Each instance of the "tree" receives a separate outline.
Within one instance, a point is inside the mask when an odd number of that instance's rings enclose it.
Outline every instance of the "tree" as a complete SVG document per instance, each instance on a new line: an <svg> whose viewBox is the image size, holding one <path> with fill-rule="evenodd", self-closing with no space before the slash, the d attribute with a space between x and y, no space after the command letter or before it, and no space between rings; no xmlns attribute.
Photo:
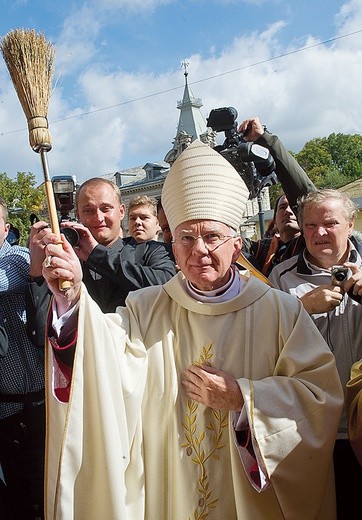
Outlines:
<svg viewBox="0 0 362 520"><path fill-rule="evenodd" d="M340 172L351 180L358 178L362 175L362 136L357 134L355 135L346 135L339 133L337 134L331 133L327 139L333 163Z"/></svg>
<svg viewBox="0 0 362 520"><path fill-rule="evenodd" d="M338 134L331 133L328 137L313 139L307 142L299 153L290 152L296 159L306 172L317 188L333 188L337 189L362 176L362 136L359 134L351 135L338 133ZM282 193L281 185L279 183L270 187L269 191L271 208L273 208L277 199Z"/></svg>
<svg viewBox="0 0 362 520"><path fill-rule="evenodd" d="M0 174L0 196L4 199L7 204L9 212L9 222L20 231L20 244L25 245L28 237L31 225L30 216L33 213L37 215L44 215L45 211L45 191L43 186L37 187L35 177L33 173L18 172L15 179L10 179L5 172Z"/></svg>
<svg viewBox="0 0 362 520"><path fill-rule="evenodd" d="M362 176L362 136L358 134L353 135L339 134L332 133L328 137L316 138L306 143L301 151L295 155L297 160L317 187L324 188L330 187L337 188Z"/></svg>

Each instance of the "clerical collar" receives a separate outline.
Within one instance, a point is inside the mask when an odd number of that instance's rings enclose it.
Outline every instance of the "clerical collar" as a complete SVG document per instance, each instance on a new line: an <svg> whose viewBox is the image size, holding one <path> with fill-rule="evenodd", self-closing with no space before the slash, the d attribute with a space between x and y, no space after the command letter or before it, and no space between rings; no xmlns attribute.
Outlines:
<svg viewBox="0 0 362 520"><path fill-rule="evenodd" d="M190 282L186 280L185 287L190 296L199 301L207 303L219 303L230 300L236 297L240 292L245 282L242 282L238 274L239 272L236 266L231 266L230 270L231 276L227 283L223 286L215 290L207 291L201 291L193 286Z"/></svg>

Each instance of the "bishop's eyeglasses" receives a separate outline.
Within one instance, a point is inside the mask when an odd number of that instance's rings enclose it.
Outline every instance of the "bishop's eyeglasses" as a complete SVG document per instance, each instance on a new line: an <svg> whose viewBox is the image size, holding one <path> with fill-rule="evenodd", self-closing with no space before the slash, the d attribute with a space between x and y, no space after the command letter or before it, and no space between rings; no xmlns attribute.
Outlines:
<svg viewBox="0 0 362 520"><path fill-rule="evenodd" d="M202 240L206 248L209 252L213 252L214 250L222 245L232 238L236 238L238 235L225 235L222 233L214 232L210 232L202 235L192 235L186 234L175 238L173 242L180 244L184 249L191 250L195 245L197 240L200 239Z"/></svg>

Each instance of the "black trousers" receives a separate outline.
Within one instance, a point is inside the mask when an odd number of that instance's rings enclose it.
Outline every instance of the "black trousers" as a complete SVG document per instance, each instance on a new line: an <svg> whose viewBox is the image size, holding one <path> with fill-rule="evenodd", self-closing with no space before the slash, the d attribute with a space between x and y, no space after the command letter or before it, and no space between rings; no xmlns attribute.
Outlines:
<svg viewBox="0 0 362 520"><path fill-rule="evenodd" d="M24 410L7 418L0 420L0 460L4 475L6 486L0 481L0 516L2 520L42 520L44 516L44 468L45 446L45 402L39 404L33 403L27 404Z"/></svg>
<svg viewBox="0 0 362 520"><path fill-rule="evenodd" d="M337 440L335 444L333 456L335 477L337 508L337 520L354 520L359 517L360 513L355 514L359 509L359 505L362 494L362 469L351 447L349 440Z"/></svg>

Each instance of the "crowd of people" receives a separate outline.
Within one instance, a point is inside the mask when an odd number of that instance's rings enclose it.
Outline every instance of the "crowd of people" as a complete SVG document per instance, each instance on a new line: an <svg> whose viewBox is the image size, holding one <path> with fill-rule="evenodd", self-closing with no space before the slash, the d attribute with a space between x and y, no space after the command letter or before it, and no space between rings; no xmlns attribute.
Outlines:
<svg viewBox="0 0 362 520"><path fill-rule="evenodd" d="M229 162L216 151L196 139L173 164L165 180L160 201L141 195L129 202L127 219L129 236L123 238L122 225L126 212L118 186L107 180L95 177L84 182L76 191L76 220L61 224L76 231L77 241L73 246L63 237L62 247L46 221L33 223L27 248L6 241L10 228L5 200L0 199L0 508L1 518L25 520L73 520L106 518L110 520L252 519L341 520L352 518L362 484L362 371L361 301L362 291L362 244L353 236L357 209L351 199L337 190L318 190L278 138L267 131L258 118L249 118L239 125L245 139L269 148L275 161L277 176L283 190L275 205L272 234L255 241L240 239L240 227L249 193L244 181ZM266 283L242 265L246 257L270 280ZM333 281L331 271L338 264L346 279ZM67 290L62 289L60 280L69 282Z"/></svg>

